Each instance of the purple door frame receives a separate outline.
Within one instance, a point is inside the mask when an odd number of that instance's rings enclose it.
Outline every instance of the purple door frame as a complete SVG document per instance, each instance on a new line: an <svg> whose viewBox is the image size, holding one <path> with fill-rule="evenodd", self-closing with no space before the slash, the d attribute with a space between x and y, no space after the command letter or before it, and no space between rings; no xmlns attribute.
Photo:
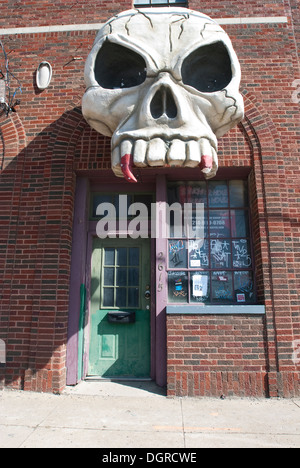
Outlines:
<svg viewBox="0 0 300 468"><path fill-rule="evenodd" d="M155 303L156 321L155 326L156 332L155 347L156 377L156 383L161 386L165 386L167 383L167 368L166 325L167 286L166 262L167 260L167 239L160 236L160 228L165 223L166 217L166 204L167 198L166 175L158 175L156 178L156 248L155 269L156 273L155 290L156 305Z"/></svg>
<svg viewBox="0 0 300 468"><path fill-rule="evenodd" d="M90 295L90 265L92 250L92 238L96 235L95 226L88 222L89 210L88 204L89 196L89 179L85 177L78 177L76 187L74 215L71 269L70 285L69 316L67 352L67 385L75 385L82 379L78 375L78 359L84 359L83 368L83 379L86 375L87 369L87 355L78 358L79 340L80 298L80 284L85 284L87 292L87 303L89 303ZM167 382L166 375L166 314L167 292L166 264L167 240L162 238L151 238L151 286L152 292L151 309L151 377L159 386L165 386ZM159 175L155 177L156 197L156 231L162 225L167 194L165 175ZM116 190L124 192L132 191L133 187L126 184L117 184ZM136 193L141 186L137 184L134 188ZM89 333L85 333L86 340ZM84 349L88 349L87 342ZM85 326L88 329L88 321Z"/></svg>
<svg viewBox="0 0 300 468"><path fill-rule="evenodd" d="M76 385L80 379L78 379L78 359L79 337L80 303L80 288L81 284L85 284L85 275L87 236L88 218L88 205L89 183L88 178L77 178L75 197L75 203L73 225L72 255L71 262L71 270L69 296L69 314L68 331L67 354L67 385Z"/></svg>

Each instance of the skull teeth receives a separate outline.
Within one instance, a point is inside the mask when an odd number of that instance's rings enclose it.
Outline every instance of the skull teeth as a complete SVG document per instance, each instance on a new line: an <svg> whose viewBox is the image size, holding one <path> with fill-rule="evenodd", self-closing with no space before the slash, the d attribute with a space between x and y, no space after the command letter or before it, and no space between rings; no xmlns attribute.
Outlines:
<svg viewBox="0 0 300 468"><path fill-rule="evenodd" d="M199 166L206 178L211 178L216 174L218 166L218 160L216 151L207 138L202 138L197 141L196 140L184 141L179 139L175 139L167 143L162 138L155 138L149 141L141 139L134 141L125 139L113 150L112 157L112 167L116 175L120 177L124 177L132 182L137 181L131 171L132 167L161 166L189 167L193 168Z"/></svg>

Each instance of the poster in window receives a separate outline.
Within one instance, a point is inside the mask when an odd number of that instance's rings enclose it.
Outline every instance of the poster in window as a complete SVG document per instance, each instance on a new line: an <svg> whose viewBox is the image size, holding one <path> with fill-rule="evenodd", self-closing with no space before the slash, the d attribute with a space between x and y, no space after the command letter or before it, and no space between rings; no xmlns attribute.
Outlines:
<svg viewBox="0 0 300 468"><path fill-rule="evenodd" d="M188 277L186 272L182 271L168 271L168 301L171 303L188 303Z"/></svg>
<svg viewBox="0 0 300 468"><path fill-rule="evenodd" d="M190 284L191 290L191 302L205 302L209 300L209 294L210 296L209 287L210 283L209 282L209 274L205 272L201 271L198 271L191 274L191 286Z"/></svg>

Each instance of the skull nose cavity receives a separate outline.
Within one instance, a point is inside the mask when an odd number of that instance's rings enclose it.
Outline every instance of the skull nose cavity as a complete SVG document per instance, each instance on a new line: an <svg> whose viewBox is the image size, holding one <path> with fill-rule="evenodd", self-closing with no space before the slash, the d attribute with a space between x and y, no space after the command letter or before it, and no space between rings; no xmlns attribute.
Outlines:
<svg viewBox="0 0 300 468"><path fill-rule="evenodd" d="M176 118L177 114L177 108L174 97L171 90L167 87L161 87L154 95L150 104L150 110L151 114L154 119L158 119L165 115L170 119Z"/></svg>

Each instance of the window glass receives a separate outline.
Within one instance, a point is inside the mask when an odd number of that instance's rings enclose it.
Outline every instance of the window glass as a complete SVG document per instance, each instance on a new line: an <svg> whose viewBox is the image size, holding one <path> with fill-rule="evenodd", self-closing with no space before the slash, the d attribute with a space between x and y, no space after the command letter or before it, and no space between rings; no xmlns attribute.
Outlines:
<svg viewBox="0 0 300 468"><path fill-rule="evenodd" d="M232 241L232 252L233 268L251 268L252 266L252 262L250 244L249 240L245 239L237 239Z"/></svg>
<svg viewBox="0 0 300 468"><path fill-rule="evenodd" d="M216 239L212 239L210 242L211 267L212 268L218 268L222 269L223 268L231 268L231 247L230 240Z"/></svg>
<svg viewBox="0 0 300 468"><path fill-rule="evenodd" d="M212 181L208 185L208 195L209 207L212 208L228 207L229 202L228 199L228 191L227 182Z"/></svg>
<svg viewBox="0 0 300 468"><path fill-rule="evenodd" d="M212 298L213 302L217 302L221 303L232 302L233 300L233 289L232 272L224 271L212 271Z"/></svg>
<svg viewBox="0 0 300 468"><path fill-rule="evenodd" d="M116 251L116 258L117 256L116 264L119 266L125 266L127 263L127 248L117 248Z"/></svg>
<svg viewBox="0 0 300 468"><path fill-rule="evenodd" d="M225 238L231 237L230 236L230 228L229 211L227 210L212 210L210 211L209 212L209 221L210 233L210 237Z"/></svg>
<svg viewBox="0 0 300 468"><path fill-rule="evenodd" d="M115 249L111 248L106 248L105 251L105 257L104 264L107 265L114 265L115 263Z"/></svg>
<svg viewBox="0 0 300 468"><path fill-rule="evenodd" d="M168 299L170 303L188 303L188 274L184 271L169 271L168 276Z"/></svg>
<svg viewBox="0 0 300 468"><path fill-rule="evenodd" d="M118 307L131 308L135 308L139 307L140 261L140 251L139 247L122 247L112 248L104 248L103 261L103 272L102 276L103 288L102 307L114 308Z"/></svg>
<svg viewBox="0 0 300 468"><path fill-rule="evenodd" d="M113 201L113 195L101 194L100 195L96 195L93 197L92 206L92 217L94 217L98 216L96 213L97 208L100 204L105 203L112 203Z"/></svg>
<svg viewBox="0 0 300 468"><path fill-rule="evenodd" d="M241 303L253 303L255 298L254 296L253 271L234 271L234 288L235 298L236 302Z"/></svg>
<svg viewBox="0 0 300 468"><path fill-rule="evenodd" d="M116 289L116 306L119 307L126 307L126 288L120 288Z"/></svg>
<svg viewBox="0 0 300 468"><path fill-rule="evenodd" d="M232 237L248 237L249 235L249 226L248 215L248 211L244 210L231 210L231 229Z"/></svg>
<svg viewBox="0 0 300 468"><path fill-rule="evenodd" d="M127 284L127 268L117 268L116 273L116 286L126 286Z"/></svg>
<svg viewBox="0 0 300 468"><path fill-rule="evenodd" d="M131 266L135 266L139 265L139 248L132 247L134 248L129 248L129 255L128 264Z"/></svg>
<svg viewBox="0 0 300 468"><path fill-rule="evenodd" d="M186 190L187 202L190 203L203 203L206 208L207 206L207 197L206 182L199 182L192 185L188 185Z"/></svg>
<svg viewBox="0 0 300 468"><path fill-rule="evenodd" d="M113 307L114 305L114 289L112 288L103 288L103 306L106 307Z"/></svg>
<svg viewBox="0 0 300 468"><path fill-rule="evenodd" d="M182 207L182 219L188 220L187 225L182 231L182 236L178 235L172 239L173 228L168 243L168 299L170 303L208 303L213 304L248 303L255 302L254 271L252 252L248 202L248 186L246 181L240 180L233 181L204 181L184 183L171 183L168 188L168 201L169 205L176 203ZM184 203L192 204L192 211L187 218L184 211ZM196 203L201 203L202 212L196 212Z"/></svg>
<svg viewBox="0 0 300 468"><path fill-rule="evenodd" d="M187 266L187 258L186 241L184 240L177 240L169 240L168 245L169 264L169 268L186 268Z"/></svg>
<svg viewBox="0 0 300 468"><path fill-rule="evenodd" d="M210 264L209 259L209 241L206 239L193 239L189 241L189 268L201 268L205 269L209 268Z"/></svg>
<svg viewBox="0 0 300 468"><path fill-rule="evenodd" d="M104 268L104 286L114 286L114 268Z"/></svg>
<svg viewBox="0 0 300 468"><path fill-rule="evenodd" d="M230 181L229 184L230 206L233 207L244 207L248 205L247 183L244 181L234 180L236 181Z"/></svg>
<svg viewBox="0 0 300 468"><path fill-rule="evenodd" d="M128 282L130 286L138 286L139 284L139 269L137 268L129 268L128 271Z"/></svg>

